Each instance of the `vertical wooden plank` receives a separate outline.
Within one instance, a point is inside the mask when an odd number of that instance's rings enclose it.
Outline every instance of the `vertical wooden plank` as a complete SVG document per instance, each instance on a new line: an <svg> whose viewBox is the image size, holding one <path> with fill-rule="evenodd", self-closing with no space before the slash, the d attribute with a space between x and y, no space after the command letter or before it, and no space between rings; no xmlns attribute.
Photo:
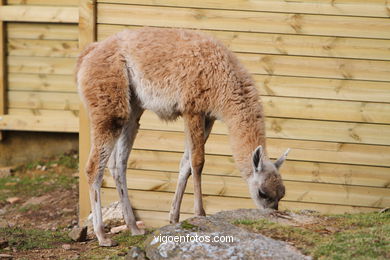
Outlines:
<svg viewBox="0 0 390 260"><path fill-rule="evenodd" d="M80 118L79 139L79 167L80 171L79 176L79 220L82 221L87 217L90 211L90 207L88 185L85 173L85 167L89 155L90 145L90 132L87 114L83 105L81 103L79 118ZM80 0L79 13L79 51L83 50L88 44L96 40L96 0Z"/></svg>
<svg viewBox="0 0 390 260"><path fill-rule="evenodd" d="M6 41L5 37L6 33L5 22L4 23L1 19L0 22L0 117L6 113L6 75L7 77L6 68L6 47L5 49ZM0 0L0 6L6 5L5 4L5 0ZM3 134L4 134L1 130L0 133L0 142L3 138Z"/></svg>

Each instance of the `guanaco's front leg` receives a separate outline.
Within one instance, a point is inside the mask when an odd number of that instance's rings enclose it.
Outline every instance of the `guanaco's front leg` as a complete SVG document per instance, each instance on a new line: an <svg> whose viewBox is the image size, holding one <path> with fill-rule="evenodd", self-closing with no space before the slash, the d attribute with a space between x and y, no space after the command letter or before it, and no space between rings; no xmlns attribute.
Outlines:
<svg viewBox="0 0 390 260"><path fill-rule="evenodd" d="M194 192L194 212L196 216L205 216L202 198L201 179L201 174L203 169L204 163L205 147L205 119L204 115L198 114L194 114L188 115L188 114L183 116L185 124L186 141L186 145L188 149L189 153L189 157L191 172L193 176Z"/></svg>

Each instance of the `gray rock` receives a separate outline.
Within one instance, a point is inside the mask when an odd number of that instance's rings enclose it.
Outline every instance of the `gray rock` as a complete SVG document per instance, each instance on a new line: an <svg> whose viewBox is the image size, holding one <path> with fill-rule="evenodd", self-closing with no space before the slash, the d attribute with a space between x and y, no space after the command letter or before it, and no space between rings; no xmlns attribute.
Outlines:
<svg viewBox="0 0 390 260"><path fill-rule="evenodd" d="M256 233L253 233L231 224L232 221L238 219L257 219L266 217L270 219L271 212L267 211L251 210L239 210L235 211L221 212L211 216L205 217L195 217L180 223L163 227L155 231L145 242L145 248L146 256L150 259L255 259L312 259L303 255L295 248L284 242L275 240ZM168 237L177 237L180 241L168 241ZM220 239L224 238L226 241L217 242L216 238Z"/></svg>
<svg viewBox="0 0 390 260"><path fill-rule="evenodd" d="M121 204L117 201L112 203L107 206L102 208L102 216L103 222L106 228L110 229L110 228L118 226L125 224L122 213ZM92 233L93 227L92 214L90 214L87 219L84 223L84 225L88 226L89 229Z"/></svg>
<svg viewBox="0 0 390 260"><path fill-rule="evenodd" d="M145 260L147 259L145 253L141 248L137 247L132 247L127 254L125 258L125 260Z"/></svg>
<svg viewBox="0 0 390 260"><path fill-rule="evenodd" d="M37 197L33 197L29 199L24 203L23 202L22 207L24 207L32 205L38 205L45 201L49 199L51 197L48 195L42 195L44 196Z"/></svg>
<svg viewBox="0 0 390 260"><path fill-rule="evenodd" d="M77 226L72 229L73 230L69 233L69 237L74 241L78 242L82 242L86 241L87 237L87 230L88 230L87 226L81 227L77 227Z"/></svg>
<svg viewBox="0 0 390 260"><path fill-rule="evenodd" d="M63 244L62 247L64 250L70 250L71 249L71 245L69 244Z"/></svg>

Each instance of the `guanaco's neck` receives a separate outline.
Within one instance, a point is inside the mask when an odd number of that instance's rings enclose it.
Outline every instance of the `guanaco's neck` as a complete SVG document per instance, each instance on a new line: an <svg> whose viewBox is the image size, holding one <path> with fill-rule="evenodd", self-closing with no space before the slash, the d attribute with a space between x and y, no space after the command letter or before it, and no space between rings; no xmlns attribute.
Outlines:
<svg viewBox="0 0 390 260"><path fill-rule="evenodd" d="M228 126L231 145L233 155L236 164L241 173L242 177L246 180L252 173L252 154L257 146L262 145L265 152L266 152L266 138L264 116L262 104L259 102L256 91L256 96L252 95L248 97L243 97L242 100L239 99L234 102L228 102L230 103L223 119Z"/></svg>

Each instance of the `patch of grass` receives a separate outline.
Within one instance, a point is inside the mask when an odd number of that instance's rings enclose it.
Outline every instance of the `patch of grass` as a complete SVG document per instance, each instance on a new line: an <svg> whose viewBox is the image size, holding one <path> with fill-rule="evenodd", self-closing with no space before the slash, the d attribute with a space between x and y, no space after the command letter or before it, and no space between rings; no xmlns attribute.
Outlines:
<svg viewBox="0 0 390 260"><path fill-rule="evenodd" d="M37 210L41 209L41 205L37 204L39 205L35 205L31 204L33 205L28 205L24 207L19 208L19 210L21 213L25 213L29 211L39 211Z"/></svg>
<svg viewBox="0 0 390 260"><path fill-rule="evenodd" d="M123 255L127 253L132 246L140 247L143 250L145 246L144 243L148 236L151 231L149 229L146 235L140 235L132 236L130 231L126 231L118 234L113 237L114 240L120 244L116 247L111 248L107 247L99 247L97 243L93 248L84 252L80 255L81 259L89 259L98 260L102 259L107 258L111 260L119 259L123 259L123 256L119 256L120 252Z"/></svg>
<svg viewBox="0 0 390 260"><path fill-rule="evenodd" d="M311 254L311 248L321 241L321 236L319 233L308 230L295 227L287 225L283 225L276 223L270 221L266 219L261 219L257 220L237 220L232 223L240 226L245 226L250 229L254 231L275 239L280 240L286 241L292 243L305 254Z"/></svg>
<svg viewBox="0 0 390 260"><path fill-rule="evenodd" d="M39 196L50 191L62 188L67 190L72 185L78 182L77 178L71 176L54 174L52 173L48 173L40 175L31 177L30 176L16 177L12 177L0 178L0 201L4 200L9 197L15 196L24 197L28 197Z"/></svg>
<svg viewBox="0 0 390 260"><path fill-rule="evenodd" d="M181 227L181 228L189 230L197 230L198 228L199 227L190 223L186 220L184 220L183 222L182 220Z"/></svg>
<svg viewBox="0 0 390 260"><path fill-rule="evenodd" d="M319 217L323 219L319 223L297 227L275 223L264 219L254 221L248 220L237 220L232 223L241 226L272 238L289 242L301 250L305 254L311 255L315 258L326 259L390 259L390 213L361 213L359 214L331 215Z"/></svg>
<svg viewBox="0 0 390 260"><path fill-rule="evenodd" d="M66 167L70 169L78 169L79 158L78 157L76 154L65 154L60 156L57 162L58 164Z"/></svg>
<svg viewBox="0 0 390 260"><path fill-rule="evenodd" d="M48 231L36 229L25 229L17 227L10 227L8 228L0 228L0 238L3 238L7 240L10 246L20 250L39 249L43 249L52 248L59 244L63 243L67 243L72 242L65 232L57 231Z"/></svg>
<svg viewBox="0 0 390 260"><path fill-rule="evenodd" d="M132 246L136 246L139 247L143 249L144 247L144 243L147 237L148 231L146 234L142 235L138 235L132 236L130 231L126 231L114 236L114 240L120 244L122 246L126 246L124 247L128 248Z"/></svg>
<svg viewBox="0 0 390 260"><path fill-rule="evenodd" d="M109 248L111 247L101 247L97 246L93 248L82 253L81 252L80 259L96 260L107 259L113 260L122 259L124 258L118 255L119 252L117 247ZM122 249L121 252L125 252L127 253L129 249Z"/></svg>

